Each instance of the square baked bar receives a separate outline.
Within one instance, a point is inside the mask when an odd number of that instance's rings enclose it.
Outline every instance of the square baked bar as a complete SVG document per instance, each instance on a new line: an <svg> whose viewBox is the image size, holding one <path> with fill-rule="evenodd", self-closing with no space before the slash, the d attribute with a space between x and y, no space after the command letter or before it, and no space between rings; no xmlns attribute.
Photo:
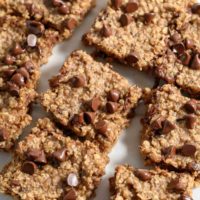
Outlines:
<svg viewBox="0 0 200 200"><path fill-rule="evenodd" d="M62 0L13 0L2 0L0 3L0 9L5 10L3 11L12 15L19 15L26 19L30 19L38 21L46 25L44 27L52 28L60 32L60 36L65 39L70 37L73 31L81 22L85 17L85 16L95 5L95 0L68 0L70 1Z"/></svg>
<svg viewBox="0 0 200 200"><path fill-rule="evenodd" d="M102 149L111 149L119 136L122 129L126 127L130 120L131 115L133 114L133 110L136 106L142 95L142 90L136 86L129 84L127 80L117 73L112 70L110 65L97 62L88 54L80 50L79 50L72 53L70 57L66 61L60 71L59 75L51 79L50 82L51 89L41 95L41 102L45 109L51 113L52 113L55 119L64 126L72 130L76 134L81 137L95 142L100 144Z"/></svg>
<svg viewBox="0 0 200 200"><path fill-rule="evenodd" d="M132 66L140 70L146 70L151 68L155 59L160 55L165 52L166 46L165 40L168 36L169 32L169 24L174 17L177 16L180 11L186 12L186 9L192 5L195 1L186 0L186 1L179 0L174 3L174 1L162 0L141 0L137 1L121 0L111 0L108 5L107 8L100 13L90 31L84 35L83 40L89 45L94 45L97 49L118 60L124 63Z"/></svg>
<svg viewBox="0 0 200 200"><path fill-rule="evenodd" d="M26 200L36 200L40 199L45 200L53 200L57 199L70 200L84 200L89 199L98 185L103 174L106 165L108 161L107 155L100 153L99 149L92 143L88 141L84 142L77 141L63 135L61 131L57 129L49 119L45 118L39 120L36 127L32 129L31 134L18 144L13 161L4 168L0 175L0 192L12 195L15 199Z"/></svg>
<svg viewBox="0 0 200 200"><path fill-rule="evenodd" d="M129 200L167 200L165 199L172 200L192 200L192 190L194 187L194 179L191 175L184 173L178 173L173 171L169 172L165 170L162 170L158 168L150 170L138 169L129 166L121 165L116 168L115 176L110 179L111 200L120 200L124 199Z"/></svg>
<svg viewBox="0 0 200 200"><path fill-rule="evenodd" d="M200 126L200 101L186 97L182 95L179 89L174 86L170 85L164 85L151 93L150 97L148 101L147 110L143 123L142 140L140 148L142 153L148 164L160 164L168 167L172 167L178 170L184 170L199 173L200 167L200 142L199 138Z"/></svg>

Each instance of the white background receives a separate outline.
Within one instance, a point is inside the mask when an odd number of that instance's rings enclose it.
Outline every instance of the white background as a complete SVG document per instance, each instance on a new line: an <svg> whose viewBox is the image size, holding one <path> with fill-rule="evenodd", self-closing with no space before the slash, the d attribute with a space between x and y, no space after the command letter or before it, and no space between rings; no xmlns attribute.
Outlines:
<svg viewBox="0 0 200 200"><path fill-rule="evenodd" d="M132 120L131 125L122 135L119 141L115 146L110 154L110 163L107 167L106 171L106 175L104 176L100 186L97 191L97 195L94 200L109 200L109 191L108 178L113 176L115 167L120 164L129 164L137 167L144 168L143 161L138 150L140 139L140 133L141 129L140 120L144 113L144 108L141 104L136 111L136 117ZM48 88L48 81L53 75L57 74L65 59L73 50L80 49L84 49L90 52L92 48L86 49L81 42L81 38L84 33L88 31L92 24L95 18L98 14L100 10L106 6L106 0L97 0L97 7L89 14L80 27L76 30L71 39L60 44L55 47L53 51L53 54L50 58L48 64L42 67L42 74L39 85L38 92L45 92ZM135 70L129 67L120 65L114 64L114 69L124 76L132 83L136 84L141 87L152 87L153 83L153 78L149 75ZM46 113L42 109L39 105L36 105L33 110L33 123L24 131L24 135L30 132L30 130L35 124L38 118L44 117ZM10 154L4 153L0 153L0 170L10 159ZM194 200L200 200L200 189L196 189L193 194ZM13 198L11 198L0 194L0 200L8 200Z"/></svg>

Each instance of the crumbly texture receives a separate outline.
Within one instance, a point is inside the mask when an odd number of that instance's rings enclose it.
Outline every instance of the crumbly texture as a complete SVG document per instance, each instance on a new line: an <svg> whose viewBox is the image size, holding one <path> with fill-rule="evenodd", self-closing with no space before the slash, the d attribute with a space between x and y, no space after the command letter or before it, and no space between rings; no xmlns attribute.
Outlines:
<svg viewBox="0 0 200 200"><path fill-rule="evenodd" d="M194 172L199 172L200 156L200 142L199 138L200 124L200 102L196 100L186 97L182 95L179 89L174 86L170 85L165 85L160 88L152 92L148 102L146 114L143 120L142 142L140 148L143 155L148 164L162 164L168 167L173 167L179 170L183 169L189 171Z"/></svg>
<svg viewBox="0 0 200 200"><path fill-rule="evenodd" d="M71 199L84 200L89 198L94 192L100 181L101 177L104 173L105 166L108 162L108 158L105 154L101 154L96 146L89 141L83 142L75 141L68 137L64 137L62 132L56 128L54 124L49 119L45 118L39 120L36 127L32 129L31 134L18 144L15 154L14 160L3 170L0 176L0 188L1 192L11 195L17 199L32 200L40 199L45 200L49 199L53 200L60 199ZM33 150L33 149L42 151L47 160L46 162L41 165L35 164L38 166L33 175L28 174L23 171L23 165L27 160L28 151ZM60 149L65 149L66 158L58 163L54 160L53 154ZM78 184L75 188L68 185L67 178L71 173L75 174L78 179ZM63 198L66 195L70 193L70 191L72 196Z"/></svg>
<svg viewBox="0 0 200 200"><path fill-rule="evenodd" d="M45 109L51 113L52 113L56 120L79 136L99 144L103 150L107 150L111 148L119 136L123 128L127 126L134 109L142 95L141 89L135 86L131 86L127 80L112 70L110 65L97 62L89 55L80 50L72 53L70 57L66 61L64 65L61 69L59 75L50 80L51 89L41 95L41 102ZM115 99L112 99L112 95L108 94L113 93L119 96ZM99 126L96 124L103 121ZM76 85L80 81L80 86Z"/></svg>
<svg viewBox="0 0 200 200"><path fill-rule="evenodd" d="M5 59L7 55L13 56L15 61L14 62L18 64L22 64L19 62L25 62L23 61L31 60L40 65L41 65L47 62L49 57L52 53L52 49L58 40L59 34L57 31L50 29L45 29L45 27L42 23L32 20L27 20L21 17L17 16L13 16L6 14L0 17L0 47L1 45L0 54L0 58L1 62L5 63ZM28 46L27 39L30 34L34 34L37 39L36 45L34 47ZM20 51L19 48L16 51L15 49L17 43L20 47Z"/></svg>
<svg viewBox="0 0 200 200"><path fill-rule="evenodd" d="M195 61L195 56L199 57L200 45L199 39L200 23L200 17L196 14L192 14L182 13L172 24L172 30L169 38L168 39L168 48L165 54L158 59L157 60L155 65L155 69L157 77L163 79L169 83L173 83L176 84L189 93L196 96L200 96L200 62L197 61L197 63L193 65ZM184 53L180 51L180 54L173 50L174 46L178 44L184 44ZM191 41L193 44L193 46L187 47L185 40ZM174 41L171 39L174 34L178 35L178 39Z"/></svg>
<svg viewBox="0 0 200 200"><path fill-rule="evenodd" d="M123 0L121 6L117 9L115 8L114 3L109 3L106 9L101 12L97 18L89 33L85 34L83 38L86 44L93 45L98 49L124 63L132 66L140 70L146 70L151 68L154 64L155 59L160 55L161 55L165 52L166 46L165 39L167 38L170 31L169 24L175 15L181 11L186 11L189 6L196 1L176 1L176 4L172 1L157 0L151 1L150 0L146 1L140 0L138 3L138 9L132 13L129 8L127 12L126 9L128 0ZM122 19L122 15L127 16Z"/></svg>
<svg viewBox="0 0 200 200"><path fill-rule="evenodd" d="M58 6L52 4L53 1L47 0L42 1L40 0L3 0L1 4L0 2L0 7L4 8L5 12L9 13L12 15L20 15L25 18L28 19L33 19L42 22L47 27L49 27L59 31L64 39L68 38L71 36L72 32L80 23L84 18L87 13L91 10L91 8L95 6L95 0L83 0L63 1L59 1L63 3L58 3ZM60 8L62 4L63 8Z"/></svg>
<svg viewBox="0 0 200 200"><path fill-rule="evenodd" d="M192 199L189 198L192 193L192 189L194 186L194 181L193 177L188 174L182 173L177 173L172 171L170 172L164 170L158 169L148 170L136 169L132 167L128 166L118 166L116 169L115 176L110 179L111 199L114 200L133 200L131 199L138 200L164 200L168 199L173 200L185 199L181 197L185 196L184 195L188 197L187 199Z"/></svg>

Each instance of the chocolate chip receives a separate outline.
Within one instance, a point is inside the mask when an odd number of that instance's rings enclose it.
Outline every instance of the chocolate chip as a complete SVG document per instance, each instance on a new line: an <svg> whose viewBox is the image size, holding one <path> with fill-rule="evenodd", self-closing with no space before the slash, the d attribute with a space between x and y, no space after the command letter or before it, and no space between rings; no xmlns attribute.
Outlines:
<svg viewBox="0 0 200 200"><path fill-rule="evenodd" d="M155 16L155 14L153 13L148 13L144 14L145 25L146 24L150 24L154 18Z"/></svg>
<svg viewBox="0 0 200 200"><path fill-rule="evenodd" d="M77 24L77 21L75 19L71 18L72 19L69 19L63 22L65 24L63 26L70 30L70 31L76 28Z"/></svg>
<svg viewBox="0 0 200 200"><path fill-rule="evenodd" d="M6 129L2 128L0 128L0 142L3 142L7 140L9 136L9 135Z"/></svg>
<svg viewBox="0 0 200 200"><path fill-rule="evenodd" d="M99 134L103 134L101 135L107 136L106 132L107 132L108 127L106 122L103 120L101 120L95 124L95 129Z"/></svg>
<svg viewBox="0 0 200 200"><path fill-rule="evenodd" d="M193 157L195 154L196 150L197 150L195 146L191 144L185 144L181 147L180 151L181 155L188 157Z"/></svg>
<svg viewBox="0 0 200 200"><path fill-rule="evenodd" d="M73 87L77 88L84 87L86 84L86 80L84 76L82 75L76 75L78 76L73 76L75 77L71 78L70 82L71 81Z"/></svg>
<svg viewBox="0 0 200 200"><path fill-rule="evenodd" d="M162 149L162 154L163 152L164 156L168 158L169 157L174 157L172 156L176 155L176 147L175 146L172 146Z"/></svg>
<svg viewBox="0 0 200 200"><path fill-rule="evenodd" d="M125 6L125 12L127 13L131 13L136 11L139 7L138 3L134 1L130 2L128 2Z"/></svg>
<svg viewBox="0 0 200 200"><path fill-rule="evenodd" d="M186 127L189 129L193 129L195 125L196 121L196 117L192 115L188 115L184 117L184 118L186 122Z"/></svg>
<svg viewBox="0 0 200 200"><path fill-rule="evenodd" d="M122 0L112 0L112 5L115 7L113 8L119 9L122 5Z"/></svg>
<svg viewBox="0 0 200 200"><path fill-rule="evenodd" d="M25 51L21 46L19 43L16 43L13 48L12 51L13 55L16 56L21 54L25 52Z"/></svg>
<svg viewBox="0 0 200 200"><path fill-rule="evenodd" d="M197 55L196 53L192 59L192 61L190 67L195 70L200 70L200 60L198 52Z"/></svg>
<svg viewBox="0 0 200 200"><path fill-rule="evenodd" d="M90 103L90 108L91 108L93 112L94 110L94 112L98 110L101 105L101 101L99 97L95 97L90 101L89 105Z"/></svg>
<svg viewBox="0 0 200 200"><path fill-rule="evenodd" d="M188 66L189 66L191 60L191 56L189 52L185 52L181 55L180 55L179 59L180 59L183 65Z"/></svg>
<svg viewBox="0 0 200 200"><path fill-rule="evenodd" d="M112 114L115 113L118 108L118 103L112 102L107 102L106 104L106 108L107 112Z"/></svg>
<svg viewBox="0 0 200 200"><path fill-rule="evenodd" d="M182 194L179 200L192 200L194 199L190 196L185 194Z"/></svg>
<svg viewBox="0 0 200 200"><path fill-rule="evenodd" d="M56 160L57 161L62 162L66 160L67 156L67 149L65 148L61 148L63 149L60 149L56 151L52 154L52 158Z"/></svg>
<svg viewBox="0 0 200 200"><path fill-rule="evenodd" d="M185 39L185 45L186 49L193 49L195 45L194 46L194 41L190 39Z"/></svg>
<svg viewBox="0 0 200 200"><path fill-rule="evenodd" d="M43 150L33 149L29 149L26 154L28 158L29 159L37 163L44 164L48 163L47 162L46 156L44 151Z"/></svg>
<svg viewBox="0 0 200 200"><path fill-rule="evenodd" d="M173 52L178 54L179 55L183 54L185 50L185 47L183 43L178 43L172 46L172 48Z"/></svg>
<svg viewBox="0 0 200 200"><path fill-rule="evenodd" d="M168 187L170 191L171 189L173 192L180 193L184 192L187 186L185 182L183 182L181 178L178 177L174 179L169 183Z"/></svg>
<svg viewBox="0 0 200 200"><path fill-rule="evenodd" d="M56 7L59 7L63 5L65 3L61 0L52 0L52 5Z"/></svg>
<svg viewBox="0 0 200 200"><path fill-rule="evenodd" d="M18 72L16 73L20 73L25 79L26 80L28 80L30 76L26 68L22 67L16 71Z"/></svg>
<svg viewBox="0 0 200 200"><path fill-rule="evenodd" d="M19 73L17 73L13 75L11 79L11 83L12 82L18 86L20 86L18 87L24 86L25 82L25 80L23 76Z"/></svg>
<svg viewBox="0 0 200 200"><path fill-rule="evenodd" d="M171 124L173 123L168 120L164 120L163 125L162 134L167 134L174 130L175 129L175 125L173 124Z"/></svg>
<svg viewBox="0 0 200 200"><path fill-rule="evenodd" d="M181 39L181 35L179 33L175 32L170 38L173 42L177 43L180 42Z"/></svg>
<svg viewBox="0 0 200 200"><path fill-rule="evenodd" d="M129 53L126 57L125 59L127 63L128 62L130 64L135 64L139 61L139 57L137 53L133 51L134 52Z"/></svg>
<svg viewBox="0 0 200 200"><path fill-rule="evenodd" d="M37 165L33 162L29 161L25 161L27 162L24 162L21 169L22 171L23 172L30 175L33 175L37 169Z"/></svg>
<svg viewBox="0 0 200 200"><path fill-rule="evenodd" d="M149 181L152 177L152 176L149 172L145 170L138 169L136 170L135 170L134 174L136 174L134 175L140 179L140 180L145 181Z"/></svg>
<svg viewBox="0 0 200 200"><path fill-rule="evenodd" d="M195 3L194 5L193 3L192 9L192 13L200 15L200 3Z"/></svg>
<svg viewBox="0 0 200 200"><path fill-rule="evenodd" d="M193 100L193 99L189 101L184 105L184 110L185 108L186 112L191 114L196 113L198 107L197 104L196 100Z"/></svg>
<svg viewBox="0 0 200 200"><path fill-rule="evenodd" d="M45 30L45 28L43 24L37 21L29 21L27 22L27 26L29 33L31 33L38 36L41 36Z"/></svg>
<svg viewBox="0 0 200 200"><path fill-rule="evenodd" d="M12 67L9 67L9 68L3 71L4 76L7 80L8 79L16 72L16 68Z"/></svg>
<svg viewBox="0 0 200 200"><path fill-rule="evenodd" d="M19 86L17 86L17 85L10 82L7 84L9 93L13 96L18 97L19 96L19 92L20 92Z"/></svg>
<svg viewBox="0 0 200 200"><path fill-rule="evenodd" d="M165 118L161 116L161 117L158 118L151 123L151 129L154 130L159 130L163 128L163 123L165 119Z"/></svg>
<svg viewBox="0 0 200 200"><path fill-rule="evenodd" d="M7 54L4 60L4 63L8 65L10 65L14 64L15 60L16 60L14 56L8 54L8 56Z"/></svg>
<svg viewBox="0 0 200 200"><path fill-rule="evenodd" d="M51 88L54 88L59 86L60 82L60 78L57 76L54 77L49 80L49 84Z"/></svg>
<svg viewBox="0 0 200 200"><path fill-rule="evenodd" d="M200 171L200 164L194 163L195 162L190 162L189 164L188 162L187 169L190 171Z"/></svg>
<svg viewBox="0 0 200 200"><path fill-rule="evenodd" d="M101 30L101 35L104 37L110 37L112 34L112 29L108 26L106 25L105 24Z"/></svg>
<svg viewBox="0 0 200 200"><path fill-rule="evenodd" d="M84 115L84 120L86 124L93 124L93 123L95 119L95 113L93 112L85 112Z"/></svg>
<svg viewBox="0 0 200 200"><path fill-rule="evenodd" d="M80 114L75 114L72 119L71 122L72 125L80 125L84 123L84 118L82 113Z"/></svg>
<svg viewBox="0 0 200 200"><path fill-rule="evenodd" d="M129 25L132 21L132 17L128 15L124 14L122 14L119 20L122 26L124 27Z"/></svg>
<svg viewBox="0 0 200 200"><path fill-rule="evenodd" d="M63 198L63 200L76 200L77 199L76 196L76 191L75 193L74 189L70 189L67 193Z"/></svg>
<svg viewBox="0 0 200 200"><path fill-rule="evenodd" d="M22 67L26 69L29 73L32 73L35 67L36 66L32 63L34 62L29 61L25 61L27 62L23 63Z"/></svg>
<svg viewBox="0 0 200 200"><path fill-rule="evenodd" d="M62 5L59 7L58 6L58 10L59 14L65 15L69 13L69 7L64 4Z"/></svg>
<svg viewBox="0 0 200 200"><path fill-rule="evenodd" d="M118 90L112 89L114 90L109 91L108 96L107 95L108 100L114 102L118 102L118 101L120 97L120 92Z"/></svg>

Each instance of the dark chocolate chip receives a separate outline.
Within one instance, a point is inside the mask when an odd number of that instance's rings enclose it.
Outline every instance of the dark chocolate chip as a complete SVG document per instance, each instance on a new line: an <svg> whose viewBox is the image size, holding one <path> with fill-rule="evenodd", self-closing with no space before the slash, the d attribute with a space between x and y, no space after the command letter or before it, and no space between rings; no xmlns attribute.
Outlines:
<svg viewBox="0 0 200 200"><path fill-rule="evenodd" d="M4 57L4 63L8 65L10 65L14 64L15 60L16 60L14 56L7 54L9 55L6 55L5 59Z"/></svg>
<svg viewBox="0 0 200 200"><path fill-rule="evenodd" d="M107 133L106 135L108 127L106 122L103 120L101 120L95 124L95 130L98 131L96 132L105 136L107 136Z"/></svg>
<svg viewBox="0 0 200 200"><path fill-rule="evenodd" d="M149 181L152 177L152 176L149 172L145 170L138 169L136 170L135 170L134 174L136 174L134 175L140 179L140 180L145 181Z"/></svg>
<svg viewBox="0 0 200 200"><path fill-rule="evenodd" d="M158 118L151 123L151 128L154 130L158 130L163 128L163 123L165 119L165 118L161 116L161 117Z"/></svg>
<svg viewBox="0 0 200 200"><path fill-rule="evenodd" d="M72 78L71 79L72 86L76 88L84 87L86 84L86 80L84 76L82 75L78 75Z"/></svg>
<svg viewBox="0 0 200 200"><path fill-rule="evenodd" d="M104 37L110 37L112 34L112 29L108 26L106 25L105 24L101 30L101 35Z"/></svg>
<svg viewBox="0 0 200 200"><path fill-rule="evenodd" d="M70 31L75 29L77 25L77 21L75 19L71 18L71 19L66 20L63 22L63 26L70 30Z"/></svg>
<svg viewBox="0 0 200 200"><path fill-rule="evenodd" d="M188 115L184 117L184 118L186 122L186 127L189 129L194 129L194 128L196 121L196 117L193 115Z"/></svg>
<svg viewBox="0 0 200 200"><path fill-rule="evenodd" d="M163 125L162 134L167 134L174 130L175 129L175 125L173 124L171 124L173 123L168 120L164 120Z"/></svg>
<svg viewBox="0 0 200 200"><path fill-rule="evenodd" d="M200 57L198 53L197 54L196 53L192 59L191 64L191 66L190 64L191 69L198 70L200 70Z"/></svg>
<svg viewBox="0 0 200 200"><path fill-rule="evenodd" d="M25 161L27 162L24 162L21 169L22 171L23 172L30 175L33 175L37 169L37 165L33 162L29 161Z"/></svg>
<svg viewBox="0 0 200 200"><path fill-rule="evenodd" d="M112 5L113 5L115 9L119 9L122 5L122 0L112 0Z"/></svg>
<svg viewBox="0 0 200 200"><path fill-rule="evenodd" d="M108 100L114 102L118 102L118 101L120 97L120 92L118 90L112 89L114 90L109 91L108 96L107 95Z"/></svg>
<svg viewBox="0 0 200 200"><path fill-rule="evenodd" d="M125 12L127 13L131 13L136 11L136 9L137 11L139 7L138 2L134 1L132 1L128 2L125 6Z"/></svg>
<svg viewBox="0 0 200 200"><path fill-rule="evenodd" d="M133 51L134 52L129 53L126 57L125 59L127 63L131 64L135 64L139 61L139 57L137 53Z"/></svg>
<svg viewBox="0 0 200 200"><path fill-rule="evenodd" d="M75 114L72 119L71 122L72 125L80 125L84 123L84 118L82 113L80 114Z"/></svg>
<svg viewBox="0 0 200 200"><path fill-rule="evenodd" d="M25 79L26 80L28 80L30 76L26 68L22 67L16 71L18 72L16 73L20 73Z"/></svg>
<svg viewBox="0 0 200 200"><path fill-rule="evenodd" d="M95 112L85 112L84 115L84 120L86 124L93 124L93 123L95 119Z"/></svg>
<svg viewBox="0 0 200 200"><path fill-rule="evenodd" d="M175 32L170 38L174 43L176 43L180 42L181 38L181 35L179 33Z"/></svg>
<svg viewBox="0 0 200 200"><path fill-rule="evenodd" d="M200 15L200 3L195 3L194 5L193 3L192 9L192 13Z"/></svg>
<svg viewBox="0 0 200 200"><path fill-rule="evenodd" d="M132 21L132 17L128 15L124 14L122 14L119 20L122 26L124 27L129 25Z"/></svg>
<svg viewBox="0 0 200 200"><path fill-rule="evenodd" d="M6 129L2 128L0 128L0 142L3 142L7 140L9 136L9 135Z"/></svg>
<svg viewBox="0 0 200 200"><path fill-rule="evenodd" d="M107 102L106 104L106 108L107 112L112 114L116 112L118 108L118 103L112 102Z"/></svg>
<svg viewBox="0 0 200 200"><path fill-rule="evenodd" d="M186 49L193 49L195 45L194 46L194 41L190 39L185 39L185 45Z"/></svg>
<svg viewBox="0 0 200 200"><path fill-rule="evenodd" d="M69 12L69 7L64 4L59 7L58 8L58 13L64 15L68 14Z"/></svg>
<svg viewBox="0 0 200 200"><path fill-rule="evenodd" d="M91 110L95 112L96 111L100 108L101 104L101 101L99 97L95 97L90 101L89 105L90 103L90 108L93 109Z"/></svg>
<svg viewBox="0 0 200 200"><path fill-rule="evenodd" d="M196 113L198 107L197 104L196 100L193 100L193 99L189 101L184 105L184 110L185 108L186 112L191 114Z"/></svg>
<svg viewBox="0 0 200 200"><path fill-rule="evenodd" d="M155 16L155 14L153 13L148 13L144 14L145 25L146 24L150 24L154 18Z"/></svg>
<svg viewBox="0 0 200 200"><path fill-rule="evenodd" d="M38 36L41 36L45 30L45 28L43 24L37 21L29 21L27 22L27 26L29 33L30 33L34 34Z"/></svg>
<svg viewBox="0 0 200 200"><path fill-rule="evenodd" d="M56 151L52 154L53 159L55 159L57 161L62 162L66 160L67 156L67 149L65 148L61 148L63 149L60 149Z"/></svg>
<svg viewBox="0 0 200 200"><path fill-rule="evenodd" d="M185 52L181 55L180 55L179 59L180 59L183 65L188 66L189 66L191 60L191 56L189 52Z"/></svg>
<svg viewBox="0 0 200 200"><path fill-rule="evenodd" d="M172 48L173 52L178 54L179 55L183 54L185 50L185 47L183 43L178 43L172 46Z"/></svg>
<svg viewBox="0 0 200 200"><path fill-rule="evenodd" d="M63 5L65 3L61 0L52 0L52 5L56 7L59 7Z"/></svg>
<svg viewBox="0 0 200 200"><path fill-rule="evenodd" d="M17 73L13 75L11 79L11 83L12 82L18 86L20 86L18 87L24 86L25 82L25 80L23 76L19 73Z"/></svg>
<svg viewBox="0 0 200 200"><path fill-rule="evenodd" d="M76 194L76 192L72 189L70 189L63 198L63 200L76 200L77 199Z"/></svg>
<svg viewBox="0 0 200 200"><path fill-rule="evenodd" d="M190 196L185 194L182 194L179 200L192 200L194 199Z"/></svg>
<svg viewBox="0 0 200 200"><path fill-rule="evenodd" d="M181 155L188 157L193 157L195 155L196 151L197 150L195 146L191 144L185 144L181 147L180 151Z"/></svg>
<svg viewBox="0 0 200 200"><path fill-rule="evenodd" d="M16 56L21 54L25 52L25 51L21 46L19 43L16 43L13 48L12 51L13 55Z"/></svg>
<svg viewBox="0 0 200 200"><path fill-rule="evenodd" d="M169 157L174 157L172 156L176 155L176 147L175 146L172 146L162 149L162 152L164 156L168 158Z"/></svg>
<svg viewBox="0 0 200 200"><path fill-rule="evenodd" d="M10 82L9 82L7 86L8 86L8 90L11 95L17 97L19 96L19 92L20 92L19 86L17 86L17 85Z"/></svg>
<svg viewBox="0 0 200 200"><path fill-rule="evenodd" d="M174 179L169 183L169 185L168 186L170 190L174 191L172 192L180 193L184 192L186 188L186 183L181 180L182 179L178 177Z"/></svg>
<svg viewBox="0 0 200 200"><path fill-rule="evenodd" d="M43 150L33 149L29 149L26 154L29 160L30 159L32 161L37 162L35 163L46 164L47 162L47 161L45 153Z"/></svg>

